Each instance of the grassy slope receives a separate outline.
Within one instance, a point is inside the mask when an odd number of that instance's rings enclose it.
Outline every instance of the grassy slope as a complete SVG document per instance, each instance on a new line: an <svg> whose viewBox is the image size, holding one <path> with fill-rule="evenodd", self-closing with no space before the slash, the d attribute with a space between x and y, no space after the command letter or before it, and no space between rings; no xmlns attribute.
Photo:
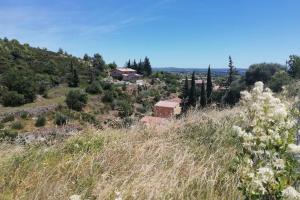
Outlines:
<svg viewBox="0 0 300 200"><path fill-rule="evenodd" d="M27 147L21 150L10 150L5 157L0 158L0 199L67 199L74 194L80 194L83 198L96 199L115 199L117 191L121 193L123 199L237 199L240 195L237 189L237 177L230 171L237 149L235 140L232 136L231 125L236 122L234 110L226 110L221 112L211 111L191 113L188 117L170 122L167 126L158 128L149 128L137 127L130 130L108 130L102 131L86 130L84 135L74 137L63 143L52 146Z"/></svg>

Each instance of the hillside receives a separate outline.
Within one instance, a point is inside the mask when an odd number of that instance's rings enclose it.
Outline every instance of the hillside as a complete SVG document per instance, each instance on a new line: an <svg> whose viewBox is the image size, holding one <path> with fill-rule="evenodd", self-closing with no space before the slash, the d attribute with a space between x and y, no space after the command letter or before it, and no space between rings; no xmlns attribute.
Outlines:
<svg viewBox="0 0 300 200"><path fill-rule="evenodd" d="M93 129L88 129L62 143L58 143L53 146L42 145L34 146L17 146L6 144L1 144L1 150L2 154L0 162L0 185L1 190L0 199L67 199L73 195L80 195L82 199L114 199L118 197L125 199L234 199L241 197L237 187L238 180L236 174L230 171L234 163L235 153L238 149L237 143L231 128L233 124L237 123L237 109L220 111L212 110L201 112L190 113L187 117L169 122L165 127L149 128L138 125L130 129L126 129L98 131Z"/></svg>
<svg viewBox="0 0 300 200"><path fill-rule="evenodd" d="M78 58L68 54L62 51L57 52L53 52L46 49L32 47L28 44L21 44L16 40L0 39L0 74L7 71L9 69L15 67L19 69L25 69L33 72L37 74L44 74L56 76L64 76L68 72L70 63L72 62L82 71L83 66L80 63Z"/></svg>

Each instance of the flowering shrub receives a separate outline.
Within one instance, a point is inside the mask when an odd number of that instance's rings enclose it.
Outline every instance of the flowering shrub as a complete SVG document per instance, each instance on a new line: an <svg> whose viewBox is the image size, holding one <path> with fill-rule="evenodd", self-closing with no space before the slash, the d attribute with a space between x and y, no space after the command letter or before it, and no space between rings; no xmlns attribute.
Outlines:
<svg viewBox="0 0 300 200"><path fill-rule="evenodd" d="M294 187L299 176L297 167L298 163L294 158L294 153L300 153L300 147L294 145L295 139L295 134L297 130L297 125L296 121L286 105L279 99L274 97L270 89L264 89L263 82L257 82L253 90L250 92L245 91L241 93L242 97L241 102L245 109L241 117L247 124L242 127L234 127L242 144L242 152L239 152L238 157L240 181L240 188L247 199L255 200L284 199L300 199L300 195Z"/></svg>

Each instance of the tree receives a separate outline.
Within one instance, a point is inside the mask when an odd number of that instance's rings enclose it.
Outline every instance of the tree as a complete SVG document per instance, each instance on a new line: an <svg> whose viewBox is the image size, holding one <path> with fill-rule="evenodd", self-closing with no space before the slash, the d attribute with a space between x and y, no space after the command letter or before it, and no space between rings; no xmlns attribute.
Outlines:
<svg viewBox="0 0 300 200"><path fill-rule="evenodd" d="M126 68L131 68L131 63L130 58L129 60L126 64Z"/></svg>
<svg viewBox="0 0 300 200"><path fill-rule="evenodd" d="M111 70L116 69L117 68L117 64L114 62L110 63L106 66Z"/></svg>
<svg viewBox="0 0 300 200"><path fill-rule="evenodd" d="M276 72L281 70L285 68L282 65L274 63L261 63L259 64L254 64L250 66L245 75L245 80L248 86L249 85L254 85L255 82L261 81L266 84L270 81L272 77Z"/></svg>
<svg viewBox="0 0 300 200"><path fill-rule="evenodd" d="M300 78L300 57L295 55L291 55L289 60L287 64L288 64L288 72L292 77L296 78Z"/></svg>
<svg viewBox="0 0 300 200"><path fill-rule="evenodd" d="M194 71L192 75L191 86L189 96L188 102L189 106L191 106L195 107L196 105L197 100L196 93L195 77L195 73Z"/></svg>
<svg viewBox="0 0 300 200"><path fill-rule="evenodd" d="M77 111L81 111L82 109L86 104L88 99L87 94L79 90L73 90L69 91L66 97L66 103L69 108Z"/></svg>
<svg viewBox="0 0 300 200"><path fill-rule="evenodd" d="M75 68L74 70L73 63L72 61L70 64L70 71L68 79L68 83L69 87L78 87L79 85L79 78L77 72L77 71Z"/></svg>
<svg viewBox="0 0 300 200"><path fill-rule="evenodd" d="M182 90L182 95L181 95L183 99L187 99L189 95L189 88L188 81L188 77L186 76Z"/></svg>
<svg viewBox="0 0 300 200"><path fill-rule="evenodd" d="M210 64L208 69L207 76L207 84L206 88L207 102L210 103L211 103L211 99L213 88L213 86L211 77L211 73Z"/></svg>
<svg viewBox="0 0 300 200"><path fill-rule="evenodd" d="M138 70L138 66L135 59L134 58L133 66L132 64L132 69L137 70Z"/></svg>
<svg viewBox="0 0 300 200"><path fill-rule="evenodd" d="M229 66L228 64L229 70L228 74L227 87L228 87L230 86L234 79L234 75L238 74L237 73L237 71L233 64L233 62L231 56L229 56Z"/></svg>
<svg viewBox="0 0 300 200"><path fill-rule="evenodd" d="M144 74L144 75L149 76L152 74L152 69L149 58L147 57L145 57L143 64L144 70L143 68Z"/></svg>
<svg viewBox="0 0 300 200"><path fill-rule="evenodd" d="M200 102L201 107L205 107L207 103L207 94L205 90L205 85L203 80L201 86Z"/></svg>
<svg viewBox="0 0 300 200"><path fill-rule="evenodd" d="M228 89L225 94L222 98L222 102L225 104L230 105L234 105L239 101L240 97L240 92L246 89L246 86L245 81L243 77L240 77L233 81L229 88Z"/></svg>
<svg viewBox="0 0 300 200"><path fill-rule="evenodd" d="M136 69L137 71L137 73L142 74L144 74L144 63L142 63L141 59L138 64Z"/></svg>
<svg viewBox="0 0 300 200"><path fill-rule="evenodd" d="M28 70L18 70L13 68L9 70L4 73L1 79L1 84L6 87L9 91L14 91L18 93L18 94L22 94L24 98L23 104L32 102L35 100L37 91L36 88L36 84L34 76L32 72ZM13 94L10 95L15 95L15 93ZM17 98L20 99L22 98ZM17 101L20 102L22 101Z"/></svg>
<svg viewBox="0 0 300 200"><path fill-rule="evenodd" d="M97 74L99 74L99 72L103 72L105 69L105 62L102 57L99 53L97 53L94 55L93 62L93 67L96 71Z"/></svg>
<svg viewBox="0 0 300 200"><path fill-rule="evenodd" d="M291 77L289 77L289 76L286 72L282 70L283 71L279 71L274 74L269 82L269 84L268 85L273 92L278 92L282 91L282 87L285 85L289 84L291 81Z"/></svg>

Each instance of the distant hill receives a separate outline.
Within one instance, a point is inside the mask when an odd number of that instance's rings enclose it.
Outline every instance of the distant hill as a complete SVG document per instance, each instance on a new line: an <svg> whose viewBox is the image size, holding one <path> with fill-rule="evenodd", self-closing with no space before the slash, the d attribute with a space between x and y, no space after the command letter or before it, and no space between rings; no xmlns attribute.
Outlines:
<svg viewBox="0 0 300 200"><path fill-rule="evenodd" d="M161 71L165 72L180 73L190 73L194 72L199 73L207 73L207 68L185 68L167 67L163 68L157 67L159 68L153 68L153 71ZM212 74L213 74L217 76L222 76L227 74L228 72L228 68L212 68ZM245 68L237 68L238 72L242 75L246 72L247 69Z"/></svg>

